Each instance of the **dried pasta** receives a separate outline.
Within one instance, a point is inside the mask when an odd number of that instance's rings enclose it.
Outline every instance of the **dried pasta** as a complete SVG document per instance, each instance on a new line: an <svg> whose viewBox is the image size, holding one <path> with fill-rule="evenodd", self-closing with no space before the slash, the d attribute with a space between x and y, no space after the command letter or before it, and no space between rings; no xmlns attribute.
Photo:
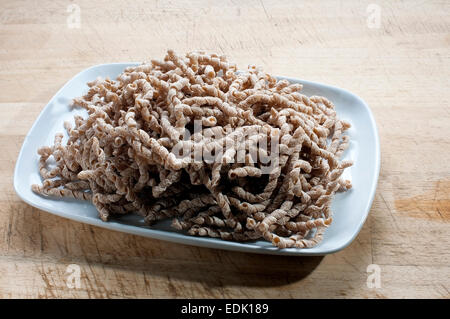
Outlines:
<svg viewBox="0 0 450 319"><path fill-rule="evenodd" d="M342 174L353 162L339 160L351 141L345 133L351 124L338 118L333 103L324 97L302 95L302 84L277 79L254 66L238 72L237 67L223 56L200 51L190 52L181 57L170 49L162 61L155 60L125 69L115 80L100 78L88 83L89 88L86 94L73 100L73 106L86 109L87 117L75 116L74 123L63 123L69 138L57 133L53 146L43 146L38 151L42 185L32 185L32 190L44 196L71 197L92 202L98 210L100 218L105 221L114 216L132 213L140 214L149 225L171 217L173 227L194 236L204 236L241 241L263 239L280 248L309 248L319 243L325 230L332 221L331 202L336 192L351 189L351 182L342 178Z"/></svg>

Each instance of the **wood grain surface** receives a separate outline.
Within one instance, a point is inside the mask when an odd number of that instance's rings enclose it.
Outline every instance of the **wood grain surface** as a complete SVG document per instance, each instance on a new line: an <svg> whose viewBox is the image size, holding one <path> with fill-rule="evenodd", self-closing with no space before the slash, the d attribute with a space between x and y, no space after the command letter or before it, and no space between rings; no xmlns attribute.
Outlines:
<svg viewBox="0 0 450 319"><path fill-rule="evenodd" d="M2 1L0 5L0 194L0 297L53 298L191 297L358 298L450 297L450 64L450 1L442 1L113 1ZM67 220L30 207L18 198L13 189L13 170L23 140L40 111L61 86L78 72L92 65L111 62L142 61L162 57L168 47L182 53L196 48L210 50L226 55L242 67L254 62L273 74L304 78L345 88L364 98L372 108L379 129L381 144L381 172L376 196L368 219L356 240L346 250L324 257L287 257L256 255L184 246L110 231ZM81 272L80 288L68 288L66 267L71 264L79 264ZM367 267L371 264L379 265L381 288L369 288Z"/></svg>

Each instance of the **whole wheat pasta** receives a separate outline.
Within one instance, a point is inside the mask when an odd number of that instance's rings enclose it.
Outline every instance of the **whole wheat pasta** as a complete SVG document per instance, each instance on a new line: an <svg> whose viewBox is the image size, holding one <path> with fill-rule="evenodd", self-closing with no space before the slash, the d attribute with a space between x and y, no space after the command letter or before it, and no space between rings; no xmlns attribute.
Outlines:
<svg viewBox="0 0 450 319"><path fill-rule="evenodd" d="M156 60L127 68L114 80L100 78L88 83L89 89L85 95L74 99L72 105L86 110L87 116L74 115L74 124L64 123L68 138L59 133L55 136L54 145L41 147L38 151L39 158L38 166L43 185L32 185L32 190L44 196L69 197L91 201L97 209L102 220L106 221L115 216L137 212L150 225L162 219L171 218L173 227L189 235L204 236L241 241L263 239L280 248L309 248L319 243L325 230L332 222L331 203L335 192L351 189L351 181L342 179L342 174L353 162L340 160L351 140L346 133L351 124L337 117L335 106L327 98L318 96L308 97L300 93L304 86L284 80L278 80L254 65L238 72L235 64L227 61L226 57L199 51L191 52L182 57L170 49L162 61Z"/></svg>

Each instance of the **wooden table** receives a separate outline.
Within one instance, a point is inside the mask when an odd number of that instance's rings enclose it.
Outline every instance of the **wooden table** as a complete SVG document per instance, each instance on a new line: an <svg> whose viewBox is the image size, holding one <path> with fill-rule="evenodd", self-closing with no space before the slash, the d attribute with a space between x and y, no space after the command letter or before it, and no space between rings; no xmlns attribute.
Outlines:
<svg viewBox="0 0 450 319"><path fill-rule="evenodd" d="M146 1L76 1L1 1L0 6L0 165L0 297L46 298L51 297L101 298L106 297L252 297L296 298L309 297L336 298L449 297L450 283L450 64L450 2L446 1L251 1L184 2ZM124 61L139 61L162 57L168 47L180 52L201 48L227 55L241 67L254 62L273 74L299 77L344 87L365 99L371 107L378 125L381 142L381 172L376 196L368 219L357 239L346 250L324 257L282 257L247 254L185 246L110 231L67 220L33 208L22 202L13 191L13 169L23 140L42 108L63 84L81 70L95 64ZM78 264L81 272L80 288L68 288L66 271L69 264ZM369 288L367 267L373 263L380 267L381 288Z"/></svg>

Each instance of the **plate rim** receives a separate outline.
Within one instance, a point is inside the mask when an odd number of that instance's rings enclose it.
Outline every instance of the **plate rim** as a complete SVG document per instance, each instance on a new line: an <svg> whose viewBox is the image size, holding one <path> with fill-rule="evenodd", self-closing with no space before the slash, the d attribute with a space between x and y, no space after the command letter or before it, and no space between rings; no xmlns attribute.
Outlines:
<svg viewBox="0 0 450 319"><path fill-rule="evenodd" d="M110 222L106 223L100 220L84 216L77 216L75 219L73 216L58 212L58 210L45 207L28 199L19 189L19 164L23 159L26 141L37 125L46 110L65 88L76 78L85 73L97 68L107 67L113 65L117 66L122 65L125 67L138 65L142 62L115 62L113 63L105 63L94 65L80 71L67 81L52 97L41 111L28 131L24 139L18 156L15 165L13 182L15 191L21 200L33 207L61 217L114 231L129 233L134 235L186 245L190 245L215 249L264 254L292 256L322 256L338 252L349 246L355 239L360 232L369 215L376 192L379 178L381 157L380 150L380 142L378 128L375 119L371 110L367 103L359 96L347 90L333 85L286 76L278 75L276 77L282 79L326 88L341 91L355 99L364 107L368 115L374 137L375 149L374 160L375 158L375 168L373 172L369 193L369 199L366 204L364 211L364 215L357 227L353 231L352 236L343 244L334 248L327 249L316 251L308 251L308 248L291 248L279 249L275 247L262 247L246 245L238 242L228 241L218 244L208 238L189 236L183 234L161 230L148 228L143 228L120 223L120 229L111 226ZM166 236L163 234L170 234Z"/></svg>

